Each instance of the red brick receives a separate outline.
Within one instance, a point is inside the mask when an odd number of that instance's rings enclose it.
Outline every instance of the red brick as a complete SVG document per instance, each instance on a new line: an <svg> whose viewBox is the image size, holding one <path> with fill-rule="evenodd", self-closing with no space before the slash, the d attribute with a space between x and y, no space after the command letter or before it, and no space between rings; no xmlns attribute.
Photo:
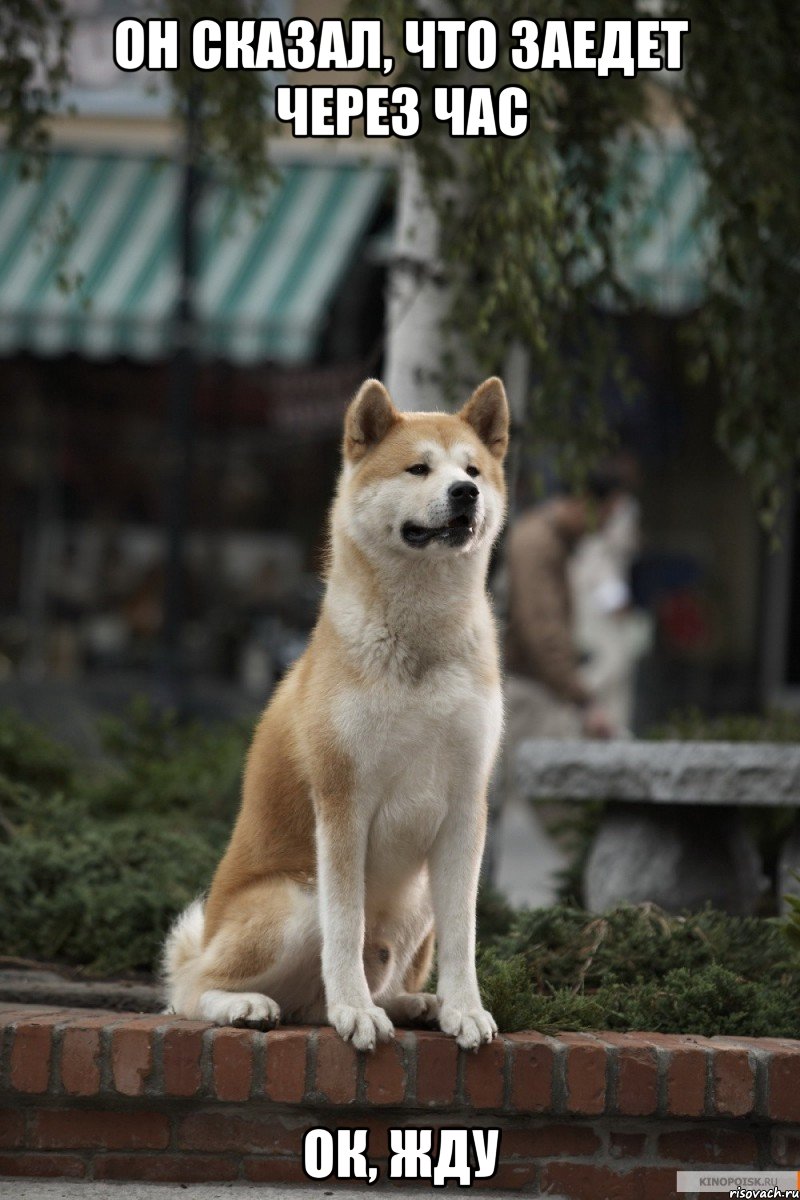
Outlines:
<svg viewBox="0 0 800 1200"><path fill-rule="evenodd" d="M399 1033L395 1039L387 1043L380 1043L373 1052L365 1056L364 1075L367 1103L376 1105L401 1104L405 1098L407 1081L404 1060L404 1035Z"/></svg>
<svg viewBox="0 0 800 1200"><path fill-rule="evenodd" d="M658 1066L655 1049L644 1036L635 1034L620 1034L602 1033L603 1040L617 1048L617 1069L616 1108L620 1114L630 1116L646 1116L656 1112L658 1105Z"/></svg>
<svg viewBox="0 0 800 1200"><path fill-rule="evenodd" d="M99 1026L115 1024L119 1025L122 1021L136 1023L147 1020L153 1022L153 1014L142 1014L113 1011L106 1008L82 1008L61 1009L59 1023L64 1028L78 1028Z"/></svg>
<svg viewBox="0 0 800 1200"><path fill-rule="evenodd" d="M695 1117L704 1115L706 1108L707 1070L710 1058L716 1047L715 1041L696 1035L683 1035L650 1033L641 1036L654 1046L667 1052L665 1110L668 1115L684 1117Z"/></svg>
<svg viewBox="0 0 800 1200"><path fill-rule="evenodd" d="M114 1086L117 1092L129 1096L139 1096L144 1093L147 1081L152 1069L153 1059L153 1029L155 1023L143 1025L128 1025L114 1029L112 1033L111 1061ZM163 1024L163 1016L159 1022Z"/></svg>
<svg viewBox="0 0 800 1200"><path fill-rule="evenodd" d="M539 1035L527 1033L509 1035L507 1039L511 1048L511 1081L510 1106L512 1110L525 1113L550 1112L553 1108L553 1082L554 1050L549 1040Z"/></svg>
<svg viewBox="0 0 800 1200"><path fill-rule="evenodd" d="M7 1148L21 1147L24 1143L24 1128L25 1124L23 1112L19 1109L13 1108L0 1108L0 1147Z"/></svg>
<svg viewBox="0 0 800 1200"><path fill-rule="evenodd" d="M201 1059L203 1047L203 1033L212 1026L206 1024L186 1021L173 1024L164 1030L162 1043L163 1085L165 1094L169 1096L184 1097L194 1096L200 1091L202 1084L202 1074Z"/></svg>
<svg viewBox="0 0 800 1200"><path fill-rule="evenodd" d="M676 1171L671 1168L647 1167L637 1169L636 1174L640 1182L641 1191L637 1196L637 1200L685 1200L685 1193L678 1193L676 1189Z"/></svg>
<svg viewBox="0 0 800 1200"><path fill-rule="evenodd" d="M465 1100L473 1109L502 1109L504 1094L504 1082L506 1047L505 1038L496 1038L490 1043L481 1045L476 1052L464 1055L463 1087Z"/></svg>
<svg viewBox="0 0 800 1200"><path fill-rule="evenodd" d="M676 1188L676 1175L674 1170L655 1167L638 1167L632 1170L618 1173L607 1167L562 1163L554 1163L542 1168L541 1179L542 1195L550 1190L568 1196L570 1200L680 1200Z"/></svg>
<svg viewBox="0 0 800 1200"><path fill-rule="evenodd" d="M335 1125L338 1130L344 1128L351 1129L366 1128L368 1132L368 1154L371 1159L387 1159L389 1154L389 1129L414 1128L426 1124L425 1116L407 1120L395 1117L376 1118L369 1114L356 1113L343 1120L340 1115L336 1114Z"/></svg>
<svg viewBox="0 0 800 1200"><path fill-rule="evenodd" d="M86 1028L68 1028L64 1031L62 1040L60 1070L63 1087L68 1094L78 1096L94 1096L100 1088L100 1079L101 1045L99 1028L90 1026Z"/></svg>
<svg viewBox="0 0 800 1200"><path fill-rule="evenodd" d="M800 1163L800 1131L773 1130L770 1147L772 1151L771 1163L782 1167L797 1168Z"/></svg>
<svg viewBox="0 0 800 1200"><path fill-rule="evenodd" d="M458 1048L454 1039L439 1033L423 1031L417 1033L416 1060L417 1064L416 1093L417 1104L424 1107L444 1106L452 1103L455 1096L457 1077ZM472 1057L468 1053L465 1058Z"/></svg>
<svg viewBox="0 0 800 1200"><path fill-rule="evenodd" d="M28 1177L81 1178L86 1174L85 1162L77 1156L26 1153L17 1155L0 1154L0 1176Z"/></svg>
<svg viewBox="0 0 800 1200"><path fill-rule="evenodd" d="M646 1140L646 1135L642 1133L610 1131L608 1142L609 1157L615 1159L628 1158L640 1160L643 1156Z"/></svg>
<svg viewBox="0 0 800 1200"><path fill-rule="evenodd" d="M762 1037L726 1036L715 1036L708 1039L693 1039L706 1041L713 1051L726 1050L730 1048L749 1051L787 1052L797 1052L800 1047L797 1040Z"/></svg>
<svg viewBox="0 0 800 1200"><path fill-rule="evenodd" d="M98 1155L94 1161L94 1178L109 1180L142 1180L156 1182L198 1183L235 1180L238 1176L239 1164L236 1158L202 1155L159 1154L155 1155Z"/></svg>
<svg viewBox="0 0 800 1200"><path fill-rule="evenodd" d="M645 1033L629 1033L625 1036L636 1039L642 1044L646 1044L672 1052L677 1050L690 1049L701 1049L714 1050L716 1043L716 1039L711 1039L698 1035L671 1034L651 1032ZM603 1036L607 1036L604 1031Z"/></svg>
<svg viewBox="0 0 800 1200"><path fill-rule="evenodd" d="M713 1086L714 1110L721 1115L735 1117L746 1116L753 1112L755 1101L755 1072L746 1050L727 1048L723 1051L717 1050L713 1058Z"/></svg>
<svg viewBox="0 0 800 1200"><path fill-rule="evenodd" d="M243 1101L250 1096L253 1074L253 1060L254 1036L252 1031L232 1028L216 1030L213 1035L212 1048L212 1068L215 1093L218 1099L225 1101Z"/></svg>
<svg viewBox="0 0 800 1200"><path fill-rule="evenodd" d="M357 1053L352 1046L346 1043L331 1028L319 1029L317 1048L315 1090L322 1099L337 1105L353 1103L356 1097L357 1071Z"/></svg>
<svg viewBox="0 0 800 1200"><path fill-rule="evenodd" d="M208 1152L227 1152L238 1153L262 1151L274 1154L299 1154L305 1128L310 1128L319 1123L310 1114L305 1122L292 1116L287 1123L270 1111L253 1117L218 1112L192 1112L180 1120L177 1131L177 1146L183 1150L198 1150Z"/></svg>
<svg viewBox="0 0 800 1200"><path fill-rule="evenodd" d="M699 1047L684 1046L671 1051L667 1065L666 1092L667 1113L672 1116L697 1117L704 1115L706 1100L707 1066L708 1060L707 1053Z"/></svg>
<svg viewBox="0 0 800 1200"><path fill-rule="evenodd" d="M772 1053L769 1065L769 1115L772 1119L788 1122L800 1122L800 1049L793 1051L780 1049Z"/></svg>
<svg viewBox="0 0 800 1200"><path fill-rule="evenodd" d="M501 1137L501 1154L503 1158L591 1157L597 1155L601 1148L600 1138L590 1126L572 1123L534 1126L526 1129L503 1129Z"/></svg>
<svg viewBox="0 0 800 1200"><path fill-rule="evenodd" d="M731 1131L710 1127L706 1128L689 1128L661 1134L658 1139L658 1157L664 1160L691 1164L731 1166L738 1165L756 1165L758 1161L757 1145L753 1134L746 1131Z"/></svg>
<svg viewBox="0 0 800 1200"><path fill-rule="evenodd" d="M169 1121L165 1114L150 1112L130 1112L63 1109L65 1110L36 1110L33 1114L32 1146L38 1149L147 1149L158 1150L166 1147L169 1139Z"/></svg>
<svg viewBox="0 0 800 1200"><path fill-rule="evenodd" d="M52 1029L62 1018L58 1012L52 1015L26 1019L16 1024L11 1050L10 1075L11 1087L21 1092L39 1094L48 1091L52 1056Z"/></svg>
<svg viewBox="0 0 800 1200"><path fill-rule="evenodd" d="M298 1158L246 1158L244 1162L244 1171L246 1179L251 1182L302 1183L308 1185L309 1181Z"/></svg>
<svg viewBox="0 0 800 1200"><path fill-rule="evenodd" d="M571 1200L642 1200L641 1182L638 1172L632 1171L626 1174L620 1174L607 1167L596 1165L553 1162L543 1165L540 1174L542 1194L553 1193L566 1196Z"/></svg>
<svg viewBox="0 0 800 1200"><path fill-rule="evenodd" d="M567 1110L571 1113L582 1115L597 1115L604 1112L606 1087L606 1051L604 1047L586 1036L578 1034L562 1034L559 1040L565 1044L567 1049L566 1070Z"/></svg>
<svg viewBox="0 0 800 1200"><path fill-rule="evenodd" d="M33 1018L51 1015L64 1015L65 1009L56 1006L36 1005L22 1005L9 1002L0 1005L0 1034L4 1028L21 1021L27 1021Z"/></svg>
<svg viewBox="0 0 800 1200"><path fill-rule="evenodd" d="M493 1176L489 1179L480 1180L480 1188L492 1190L501 1189L516 1191L527 1189L536 1182L539 1167L535 1164L513 1163L501 1163Z"/></svg>
<svg viewBox="0 0 800 1200"><path fill-rule="evenodd" d="M269 1098L275 1101L287 1103L296 1103L302 1100L305 1093L306 1054L308 1035L308 1031L304 1029L286 1029L272 1031L266 1035L266 1054L265 1091Z"/></svg>

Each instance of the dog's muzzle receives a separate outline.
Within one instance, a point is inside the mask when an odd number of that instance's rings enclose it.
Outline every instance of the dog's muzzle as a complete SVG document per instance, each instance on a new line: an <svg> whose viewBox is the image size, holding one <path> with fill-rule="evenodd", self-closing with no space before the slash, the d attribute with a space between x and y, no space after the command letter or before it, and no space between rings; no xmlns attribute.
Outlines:
<svg viewBox="0 0 800 1200"><path fill-rule="evenodd" d="M401 533L404 541L412 547L422 548L434 541L452 546L456 548L463 546L473 537L477 529L477 506L480 493L478 487L470 481L458 481L448 487L448 506L450 515L445 524L437 526L423 526L407 521L402 527Z"/></svg>

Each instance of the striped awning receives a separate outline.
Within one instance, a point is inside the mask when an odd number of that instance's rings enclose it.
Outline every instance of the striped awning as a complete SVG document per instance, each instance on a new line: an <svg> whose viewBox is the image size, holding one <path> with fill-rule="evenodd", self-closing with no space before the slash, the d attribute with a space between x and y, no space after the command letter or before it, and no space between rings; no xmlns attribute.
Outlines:
<svg viewBox="0 0 800 1200"><path fill-rule="evenodd" d="M615 205L615 245L618 274L636 302L657 312L676 315L688 311L702 303L709 264L715 248L714 231L702 215L705 185L696 154L686 134L678 130L670 134L644 135L626 140L620 147L616 173L620 183L630 187L629 204L625 207Z"/></svg>
<svg viewBox="0 0 800 1200"><path fill-rule="evenodd" d="M44 173L31 180L21 180L15 160L6 154L0 161L0 355L22 350L52 356L70 351L97 358L121 355L149 359L169 353L177 290L180 175L177 165L153 159L59 152L49 157ZM212 181L205 187L198 215L200 253L197 295L200 352L244 363L266 360L295 364L314 356L334 293L368 229L388 181L385 168L337 164L286 166L263 202L250 202L230 187Z"/></svg>

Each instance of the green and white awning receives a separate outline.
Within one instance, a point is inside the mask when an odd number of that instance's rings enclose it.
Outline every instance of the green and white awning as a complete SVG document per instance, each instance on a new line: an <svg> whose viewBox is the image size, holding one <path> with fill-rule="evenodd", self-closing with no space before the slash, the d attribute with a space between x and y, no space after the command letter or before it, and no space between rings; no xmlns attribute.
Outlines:
<svg viewBox="0 0 800 1200"><path fill-rule="evenodd" d="M175 164L152 159L62 152L51 155L42 176L23 181L12 156L0 155L0 356L24 350L49 356L73 351L91 357L158 358L170 352L177 283L180 172ZM227 186L209 183L199 209L200 261L197 295L200 352L242 363L268 360L294 364L314 357L333 297L370 224L387 185L388 172L378 165L289 165L258 208ZM669 315L687 311L701 303L713 240L699 222L703 180L685 136L629 140L620 149L619 179L634 180L632 208L615 213L619 273L638 303Z"/></svg>
<svg viewBox="0 0 800 1200"><path fill-rule="evenodd" d="M174 164L145 158L55 152L38 178L23 181L11 156L0 158L0 356L22 350L50 356L72 351L94 358L121 355L152 359L170 352L172 316L176 305L180 172ZM232 189L214 182L205 188L198 216L200 244L197 302L202 353L245 363L268 359L286 363L307 361L316 351L332 299L367 230L386 187L387 173L382 167L337 165L288 165L260 205L254 206Z"/></svg>
<svg viewBox="0 0 800 1200"><path fill-rule="evenodd" d="M643 136L626 140L621 146L617 172L619 180L630 186L630 206L615 209L615 243L618 272L636 302L657 312L676 315L690 310L702 303L710 258L714 251L713 231L702 217L705 187L695 152L685 133L676 131L671 134Z"/></svg>

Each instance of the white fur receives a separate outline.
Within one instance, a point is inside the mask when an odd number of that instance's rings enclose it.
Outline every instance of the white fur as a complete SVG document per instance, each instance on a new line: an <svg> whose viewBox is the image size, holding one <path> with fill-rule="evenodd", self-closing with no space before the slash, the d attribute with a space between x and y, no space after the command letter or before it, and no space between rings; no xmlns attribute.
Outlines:
<svg viewBox="0 0 800 1200"><path fill-rule="evenodd" d="M250 1024L275 1026L280 1018L280 1010L276 1002L262 993L232 992L217 990L208 990L200 996L200 1012L203 1019L219 1024Z"/></svg>
<svg viewBox="0 0 800 1200"><path fill-rule="evenodd" d="M162 957L162 972L164 977L171 980L181 978L189 966L198 959L202 950L204 922L203 903L202 899L196 899L177 917L170 930L166 940ZM181 1011L180 1005L175 1005L176 1011ZM175 997L171 996L172 1003L175 1004Z"/></svg>

